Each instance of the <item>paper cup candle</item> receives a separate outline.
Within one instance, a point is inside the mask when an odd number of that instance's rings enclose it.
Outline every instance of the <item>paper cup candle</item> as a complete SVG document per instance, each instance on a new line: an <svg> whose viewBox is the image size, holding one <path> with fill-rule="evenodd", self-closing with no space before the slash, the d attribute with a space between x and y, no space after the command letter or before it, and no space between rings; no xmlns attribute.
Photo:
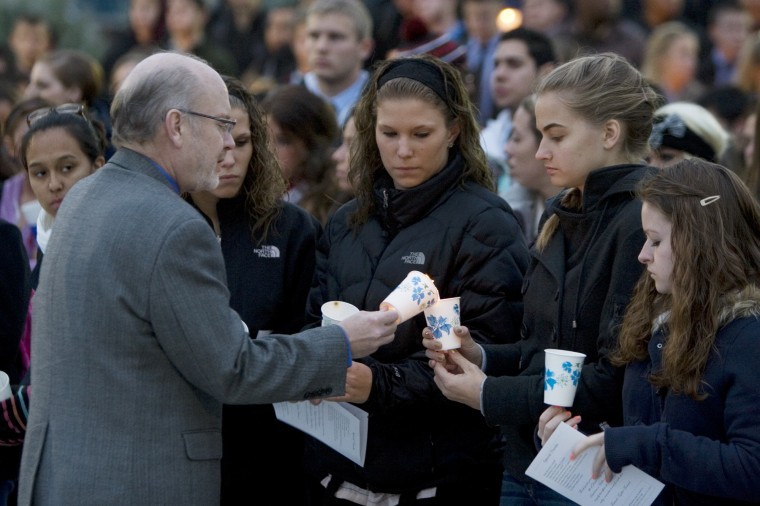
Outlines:
<svg viewBox="0 0 760 506"><path fill-rule="evenodd" d="M581 353L555 349L545 349L544 403L552 406L571 407L573 404L584 360L586 355Z"/></svg>
<svg viewBox="0 0 760 506"><path fill-rule="evenodd" d="M341 301L328 301L321 306L322 318L322 326L325 326L337 324L352 315L361 311L358 308L349 303Z"/></svg>
<svg viewBox="0 0 760 506"><path fill-rule="evenodd" d="M452 298L442 299L432 306L424 310L427 325L431 330L435 338L440 340L443 346L443 350L457 349L461 347L461 339L454 332L454 327L461 325L460 310L460 297L454 297Z"/></svg>
<svg viewBox="0 0 760 506"><path fill-rule="evenodd" d="M432 280L427 275L417 271L410 271L406 277L380 305L380 309L389 309L396 310L399 314L399 324L415 316L436 303L439 299L439 294Z"/></svg>

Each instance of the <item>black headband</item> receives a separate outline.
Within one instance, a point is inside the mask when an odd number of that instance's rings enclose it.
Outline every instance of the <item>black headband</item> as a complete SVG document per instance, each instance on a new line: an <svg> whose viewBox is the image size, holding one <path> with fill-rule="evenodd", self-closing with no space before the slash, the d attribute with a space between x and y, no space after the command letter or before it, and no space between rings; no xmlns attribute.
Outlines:
<svg viewBox="0 0 760 506"><path fill-rule="evenodd" d="M666 115L656 116L654 120L652 132L649 139L650 148L657 149L661 147L668 147L683 151L711 162L716 162L716 154L713 148L698 135L686 126L681 117L674 113L671 113Z"/></svg>
<svg viewBox="0 0 760 506"><path fill-rule="evenodd" d="M442 71L433 64L427 61L416 58L400 58L390 63L383 73L378 78L378 90L389 81L396 78L406 78L414 80L428 87L434 92L446 103L448 102L448 96L446 83Z"/></svg>

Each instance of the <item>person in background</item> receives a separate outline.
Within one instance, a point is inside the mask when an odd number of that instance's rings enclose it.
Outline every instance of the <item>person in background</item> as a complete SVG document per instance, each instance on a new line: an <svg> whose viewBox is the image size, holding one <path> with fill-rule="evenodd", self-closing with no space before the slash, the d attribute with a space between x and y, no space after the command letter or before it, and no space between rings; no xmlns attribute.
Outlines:
<svg viewBox="0 0 760 506"><path fill-rule="evenodd" d="M117 63L125 54L135 51L143 51L149 54L155 51L161 44L166 34L165 17L166 0L130 0L128 11L128 26L125 30L112 35L110 45L101 60L105 74L111 76Z"/></svg>
<svg viewBox="0 0 760 506"><path fill-rule="evenodd" d="M650 165L661 168L673 165L683 159L687 158L698 157L714 163L721 161L729 146L730 136L711 113L699 105L687 102L674 102L665 105L656 111L651 135L649 141L651 151L647 160Z"/></svg>
<svg viewBox="0 0 760 506"><path fill-rule="evenodd" d="M537 159L536 155L541 139L541 132L536 128L535 105L535 100L534 96L529 96L521 102L514 115L512 131L505 146L505 150L509 159L510 176L513 181L529 192L530 198L525 206L518 208L513 207L516 213L520 213L525 237L528 244L532 244L538 234L539 224L545 209L545 202L555 195L562 189L553 185L542 161Z"/></svg>
<svg viewBox="0 0 760 506"><path fill-rule="evenodd" d="M239 80L225 78L231 105L231 118L237 122L231 132L236 144L219 165L220 183L215 190L191 193L189 199L208 219L219 239L224 259L231 306L246 324L252 337L295 333L304 326L306 301L315 267L317 240L322 228L306 211L281 199L286 183L270 146L264 114ZM303 454L303 433L277 421L272 405L236 405L224 404L222 423L223 442L221 504L255 504L259 505L302 504L304 499ZM288 487L281 487L282 476L287 476Z"/></svg>
<svg viewBox="0 0 760 506"><path fill-rule="evenodd" d="M317 322L322 302L341 299L367 311L378 308L385 297L414 269L429 274L442 298L461 297L461 316L481 343L517 339L522 307L520 289L529 254L514 214L497 194L478 137L477 120L459 69L429 56L385 61L378 67L354 113L357 133L351 145L350 177L357 197L336 211L328 223L318 255L317 283L309 298L310 321ZM332 399L354 403L370 415L365 464L362 468L313 438L307 438L306 466L311 480L309 504L370 504L497 505L501 478L502 445L497 432L486 425L478 413L448 401L435 390L430 369L426 366L419 336L427 321L421 314L399 325L394 341L350 368L346 395Z"/></svg>
<svg viewBox="0 0 760 506"><path fill-rule="evenodd" d="M274 6L277 2L270 0L265 2L261 0L220 0L207 5L213 11L213 4L218 6L208 22L205 30L210 41L226 50L235 60L236 68L241 72L249 66L257 53L262 47L267 13L266 6Z"/></svg>
<svg viewBox="0 0 760 506"><path fill-rule="evenodd" d="M28 13L22 13L15 17L8 38L8 44L13 53L17 73L22 77L24 84L28 82L34 63L43 55L53 50L56 45L56 35L49 21L39 15Z"/></svg>
<svg viewBox="0 0 760 506"><path fill-rule="evenodd" d="M652 33L647 41L645 54L641 69L642 73L665 97L668 102L681 101L696 101L705 90L705 86L696 79L699 49L699 39L696 33L684 23L673 21L658 26Z"/></svg>
<svg viewBox="0 0 760 506"><path fill-rule="evenodd" d="M351 149L351 145L357 134L354 113L352 112L347 119L342 131L341 143L335 150L332 155L332 159L335 165L335 179L337 186L341 193L337 200L342 204L354 197L354 189L349 177Z"/></svg>
<svg viewBox="0 0 760 506"><path fill-rule="evenodd" d="M319 222L324 224L335 202L334 198L338 192L333 174L334 166L331 156L339 132L333 112L325 101L302 86L292 85L284 85L274 90L263 100L261 105L266 116L272 144L284 176L288 184L287 189L286 200L309 211Z"/></svg>
<svg viewBox="0 0 760 506"><path fill-rule="evenodd" d="M556 58L552 43L546 35L526 28L519 28L502 34L494 54L494 66L490 86L493 102L499 112L495 119L489 120L480 135L481 145L488 156L497 178L497 191L513 208L518 210L518 217L523 217L522 210L533 206L533 198L525 189L511 179L507 156L504 147L511 132L514 112L522 100L530 95L538 79L555 67ZM523 223L524 230L530 227Z"/></svg>
<svg viewBox="0 0 760 506"><path fill-rule="evenodd" d="M660 497L660 504L757 504L760 484L755 478L760 474L760 410L756 409L760 396L754 385L760 360L760 206L741 180L727 168L698 159L686 159L651 176L641 184L636 193L643 202L641 217L646 239L637 259L648 268L637 285L620 332L620 344L613 357L614 363L626 367L623 392L624 426L609 428L575 445L571 460L590 448L599 450L593 460L592 478L605 477L606 482L625 465L634 465L667 485ZM543 415L538 432L545 442L561 420L571 420L564 408L551 407Z"/></svg>
<svg viewBox="0 0 760 506"><path fill-rule="evenodd" d="M743 133L746 140L746 144L743 151L744 169L739 172L742 179L756 198L760 199L760 149L756 148L760 145L760 129L757 124L759 115L760 104L757 104L752 114L748 116L745 122Z"/></svg>
<svg viewBox="0 0 760 506"><path fill-rule="evenodd" d="M757 100L760 95L760 32L756 32L747 38L741 51L734 80L734 83L743 91L754 100Z"/></svg>
<svg viewBox="0 0 760 506"><path fill-rule="evenodd" d="M488 119L492 118L497 111L494 107L491 93L490 82L491 75L494 68L494 52L499 42L501 33L496 22L499 14L505 5L504 0L464 0L461 5L462 17L466 30L467 65L467 83L471 90L471 97L478 110L478 117L480 124L484 125Z"/></svg>
<svg viewBox="0 0 760 506"><path fill-rule="evenodd" d="M234 55L226 47L221 45L206 35L206 30L210 15L209 8L205 0L167 0L165 19L167 37L162 43L162 48L193 54L209 62L214 69L225 75L237 76L240 70Z"/></svg>
<svg viewBox="0 0 760 506"><path fill-rule="evenodd" d="M338 125L341 129L349 113L359 99L369 76L363 65L372 52L373 44L371 37L373 22L365 5L358 0L316 0L309 5L306 15L306 49L308 53L309 69L303 76L303 82L307 89L333 106Z"/></svg>
<svg viewBox="0 0 760 506"><path fill-rule="evenodd" d="M27 426L19 485L20 504L66 502L107 504L128 499L135 503L212 505L219 503L222 404L246 404L309 399L344 393L347 365L394 339L396 311L358 313L337 325L286 336L250 339L239 315L230 308L222 252L207 221L179 195L184 192L213 190L219 183L217 166L234 146L228 94L223 80L212 68L197 58L177 53L159 53L143 60L128 76L113 102L114 139L120 150L102 168L70 189L58 213L34 304L31 380L35 392Z"/></svg>
<svg viewBox="0 0 760 506"><path fill-rule="evenodd" d="M80 51L65 49L60 49L44 55L37 60L32 69L31 80L25 91L25 98L41 98L54 106L70 103L81 103L86 106L88 114L105 127L106 135L106 158L110 157L114 150L110 143L111 127L108 105L101 95L105 84L103 69L99 62L89 55Z"/></svg>
<svg viewBox="0 0 760 506"><path fill-rule="evenodd" d="M708 14L707 31L708 44L703 53L705 57L699 58L698 78L709 88L730 84L734 82L737 71L740 52L746 41L750 38L753 23L751 15L737 0L721 0L712 6Z"/></svg>
<svg viewBox="0 0 760 506"><path fill-rule="evenodd" d="M37 260L37 248L36 233L37 219L42 208L31 187L28 175L24 169L21 159L21 142L24 135L28 131L27 116L32 112L51 104L38 98L20 101L14 108L5 123L2 150L7 156L3 158L6 163L12 164L15 175L4 182L0 196L0 218L16 225L21 231L24 244L31 269L35 267Z"/></svg>
<svg viewBox="0 0 760 506"><path fill-rule="evenodd" d="M566 189L546 204L545 220L531 251L531 261L523 289L524 315L518 343L475 346L466 327L461 327L462 348L444 353L428 329L423 332L423 342L435 373L435 382L446 397L469 406L492 426L500 425L506 439L505 468L501 504L569 504L567 499L523 474L536 454L533 437L543 407L545 348L559 348L586 354L574 406L584 412L583 431L598 430L599 421L621 421L622 369L613 366L608 359L617 342L619 324L642 269L636 261L636 251L644 239L641 229L640 204L632 195L637 184L649 170L642 162L648 148L653 115L660 99L638 71L621 56L609 53L579 58L556 68L539 82L536 92L536 125L542 135L536 157L543 162L553 185Z"/></svg>

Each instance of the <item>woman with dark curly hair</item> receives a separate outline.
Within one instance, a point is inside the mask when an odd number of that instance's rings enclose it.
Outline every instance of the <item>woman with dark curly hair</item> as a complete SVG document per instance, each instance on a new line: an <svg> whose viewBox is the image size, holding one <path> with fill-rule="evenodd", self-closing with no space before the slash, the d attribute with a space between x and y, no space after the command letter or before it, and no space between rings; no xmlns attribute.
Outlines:
<svg viewBox="0 0 760 506"><path fill-rule="evenodd" d="M193 193L188 198L206 217L219 238L226 267L231 307L237 311L248 327L252 337L273 333L295 333L304 326L304 309L314 269L316 242L322 228L309 214L295 205L281 201L286 183L270 147L264 114L239 80L226 78L233 118L237 122L231 133L236 144L220 165L219 186L213 191ZM231 504L241 496L257 504L298 504L302 502L301 469L303 438L301 433L277 421L271 405L230 406L224 405L223 418L222 504ZM277 487L285 475L290 487Z"/></svg>
<svg viewBox="0 0 760 506"><path fill-rule="evenodd" d="M381 62L355 110L356 135L351 144L349 177L356 190L356 198L337 210L327 225L318 260L319 287L310 295L309 312L316 322L322 302L339 299L365 310L374 310L411 270L423 271L433 279L441 298L461 297L461 315L478 342L504 342L518 338L522 309L520 289L529 256L516 217L506 203L494 193L494 183L479 141L479 127L459 70L429 55ZM346 396L339 399L353 403L370 414L365 466L358 466L316 440L307 440L307 467L313 504L370 504L496 505L499 499L502 447L498 431L485 423L480 413L445 399L435 387L431 371L426 364L420 336L427 323L422 314L399 325L393 341L366 359L354 361L348 373Z"/></svg>

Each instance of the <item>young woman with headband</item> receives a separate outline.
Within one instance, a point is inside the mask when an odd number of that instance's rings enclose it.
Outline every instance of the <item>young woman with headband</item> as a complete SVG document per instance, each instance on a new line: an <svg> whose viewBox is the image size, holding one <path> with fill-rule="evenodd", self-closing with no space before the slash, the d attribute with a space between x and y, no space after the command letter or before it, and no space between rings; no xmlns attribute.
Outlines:
<svg viewBox="0 0 760 506"><path fill-rule="evenodd" d="M517 220L505 202L494 193L494 184L479 141L477 122L459 71L430 56L383 61L355 110L356 135L351 145L349 175L356 190L356 198L340 208L328 223L318 262L319 287L310 296L310 312L316 321L322 302L341 299L365 310L377 310L384 298L414 269L432 277L442 298L461 297L461 316L479 343L500 342L517 337L522 310L520 287L529 256ZM365 504L498 505L503 447L497 430L487 425L478 413L445 399L436 389L422 349L420 334L427 323L421 314L398 326L394 341L365 360L356 361L349 371L346 396L335 400L351 401L370 414L365 466L361 467L313 439L307 442L307 469L312 474L311 504Z"/></svg>

